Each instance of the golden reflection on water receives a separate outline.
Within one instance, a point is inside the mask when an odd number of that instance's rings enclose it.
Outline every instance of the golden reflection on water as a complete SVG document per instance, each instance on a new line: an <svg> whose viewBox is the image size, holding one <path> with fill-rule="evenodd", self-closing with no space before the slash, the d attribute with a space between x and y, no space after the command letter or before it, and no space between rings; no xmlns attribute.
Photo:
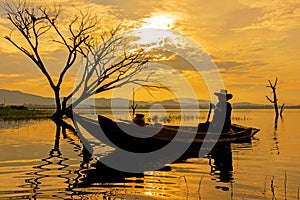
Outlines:
<svg viewBox="0 0 300 200"><path fill-rule="evenodd" d="M5 181L0 181L0 198L55 199L59 198L66 199L180 199L271 199L274 194L277 199L296 199L298 189L300 184L299 180L299 151L300 136L297 131L297 123L299 119L299 111L293 110L284 112L284 122L279 122L277 131L273 127L273 111L242 110L242 111L235 111L234 115L241 118L246 115L248 120L235 120L233 122L261 128L261 130L251 143L232 144L225 150L213 152L205 158L190 158L185 161L170 164L163 170L154 172L150 171L138 175L118 173L100 167L96 171L95 159L90 163L94 164L88 168L82 167L82 147L77 137L69 131L58 130L55 124L49 120L34 121L17 128L9 128L1 129L0 158L0 179ZM272 191L270 186L272 181L274 187Z"/></svg>
<svg viewBox="0 0 300 200"><path fill-rule="evenodd" d="M52 196L53 191L65 190L68 186L73 172L67 169L74 163L69 158L63 156L64 147L67 147L66 151L76 153L82 148L78 145L79 141L76 137L72 138L67 135L65 131L61 131L51 120L43 120L41 121L34 121L29 125L16 128L9 128L1 131L1 145L0 170L1 174L0 176L2 180L9 180L0 183L1 192L1 196L12 196L16 197L21 196L26 196L34 198L40 197L39 198ZM61 137L68 143L73 143L73 148L64 145L60 150L60 141ZM16 166L13 168L10 166ZM74 143L75 140L77 144ZM22 160L18 158L23 158Z"/></svg>

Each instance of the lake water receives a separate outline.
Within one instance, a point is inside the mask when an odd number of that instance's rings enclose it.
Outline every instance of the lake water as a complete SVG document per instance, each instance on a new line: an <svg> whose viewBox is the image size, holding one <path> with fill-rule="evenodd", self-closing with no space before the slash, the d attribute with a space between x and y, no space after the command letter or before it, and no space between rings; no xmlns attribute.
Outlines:
<svg viewBox="0 0 300 200"><path fill-rule="evenodd" d="M141 175L136 176L108 171L106 169L95 171L94 165L88 168L82 167L82 147L78 137L68 130L60 132L51 120L12 122L0 122L0 138L1 136L0 153L0 199L147 199L278 199L299 199L300 181L300 135L298 125L300 121L300 110L284 110L284 118L278 120L278 128L274 130L274 110L233 110L233 123L260 128L261 130L250 143L232 143L226 147L226 151L217 149L209 156L204 158L189 158L186 162L182 162L170 164L166 170L145 172ZM185 116L181 118L191 124L197 124L198 120L194 117L195 113L191 112L189 116ZM165 121L158 111L154 119L158 122ZM172 119L176 121L176 111L172 111ZM120 111L119 118L127 118ZM205 111L202 115L201 121L205 121ZM95 159L90 162L95 164Z"/></svg>

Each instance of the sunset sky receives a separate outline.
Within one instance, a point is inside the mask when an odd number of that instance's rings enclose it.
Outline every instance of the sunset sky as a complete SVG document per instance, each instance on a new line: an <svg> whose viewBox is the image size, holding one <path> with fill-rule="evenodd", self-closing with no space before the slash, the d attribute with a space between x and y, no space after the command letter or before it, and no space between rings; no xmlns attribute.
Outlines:
<svg viewBox="0 0 300 200"><path fill-rule="evenodd" d="M164 29L168 32L180 33L202 46L215 64L220 72L226 89L234 95L232 102L247 102L269 104L264 95L271 95L270 88L265 87L269 79L273 81L278 76L278 90L279 102L291 105L300 105L300 0L229 0L221 1L217 0L205 1L194 0L182 1L174 1L113 0L109 1L99 0L90 1L86 0L60 0L46 2L51 5L55 3L62 6L64 18L72 18L75 8L91 8L98 12L104 26L116 26L120 23L128 27L153 28ZM25 56L4 39L4 35L10 35L10 28L2 10L0 21L0 89L19 90L28 93L49 97L54 96L51 89L37 67ZM171 67L182 73L191 83L198 99L208 99L203 85L203 80L183 62L170 62ZM51 73L55 77L60 70L59 63L65 60L63 49L58 46L48 46L44 43L43 56ZM64 95L72 89L75 70L66 77L62 91ZM172 75L166 75L174 82L174 87L183 92L183 88L172 79ZM163 67L158 70L162 75L168 71ZM14 31L13 38L17 41L21 38ZM41 4L42 0L32 1L32 3ZM76 67L81 64L79 59Z"/></svg>

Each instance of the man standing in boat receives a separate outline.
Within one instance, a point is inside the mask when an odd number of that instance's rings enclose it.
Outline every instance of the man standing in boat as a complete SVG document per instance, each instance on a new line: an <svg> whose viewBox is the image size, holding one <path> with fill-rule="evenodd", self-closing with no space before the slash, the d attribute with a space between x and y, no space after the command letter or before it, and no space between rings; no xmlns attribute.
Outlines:
<svg viewBox="0 0 300 200"><path fill-rule="evenodd" d="M222 133L228 133L230 129L231 125L231 117L232 107L228 100L232 99L233 95L226 92L228 91L223 89L219 92L213 93L218 97L218 101L219 100L214 109L214 114L212 122L212 126L214 130L222 130ZM224 122L223 128L222 126L222 122Z"/></svg>

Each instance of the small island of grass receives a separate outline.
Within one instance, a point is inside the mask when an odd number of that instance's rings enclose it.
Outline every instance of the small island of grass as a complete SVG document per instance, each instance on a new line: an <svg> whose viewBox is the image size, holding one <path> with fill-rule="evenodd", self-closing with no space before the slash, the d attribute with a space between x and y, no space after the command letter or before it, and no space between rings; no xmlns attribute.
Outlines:
<svg viewBox="0 0 300 200"><path fill-rule="evenodd" d="M54 113L48 110L44 110L28 109L27 107L23 106L6 106L4 107L0 107L0 120L22 120L37 119L48 118Z"/></svg>

